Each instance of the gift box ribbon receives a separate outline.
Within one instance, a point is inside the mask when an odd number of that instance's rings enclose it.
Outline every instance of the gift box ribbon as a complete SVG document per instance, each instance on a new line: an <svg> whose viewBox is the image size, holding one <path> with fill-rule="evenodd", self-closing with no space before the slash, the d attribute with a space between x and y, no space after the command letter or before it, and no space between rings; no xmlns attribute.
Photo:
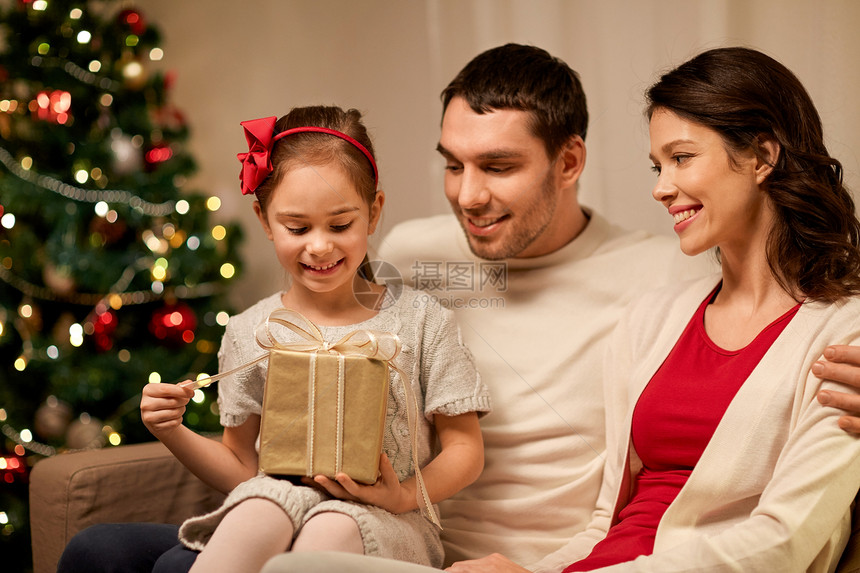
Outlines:
<svg viewBox="0 0 860 573"><path fill-rule="evenodd" d="M236 368L213 376L180 383L183 387L202 388L264 360L268 359L270 351L285 350L311 353L309 376L308 473L313 475L313 420L316 380L316 356L321 353L338 355L338 377L336 469L340 470L340 457L342 448L343 414L344 364L346 356L359 356L384 361L399 375L406 398L407 420L411 436L412 463L416 480L416 497L423 514L437 526L441 525L429 497L418 462L418 404L409 377L392 362L399 353L402 345L398 336L393 333L361 329L350 332L333 344L327 342L316 325L298 312L284 308L274 310L256 330L255 337L258 344L266 353ZM284 326L302 337L303 341L285 344L277 339L272 328L273 324Z"/></svg>

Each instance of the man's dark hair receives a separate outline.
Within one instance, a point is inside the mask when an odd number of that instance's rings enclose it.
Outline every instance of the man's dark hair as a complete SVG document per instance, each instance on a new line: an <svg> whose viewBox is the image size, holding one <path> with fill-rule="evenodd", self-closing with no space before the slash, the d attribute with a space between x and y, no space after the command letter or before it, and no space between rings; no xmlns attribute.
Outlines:
<svg viewBox="0 0 860 573"><path fill-rule="evenodd" d="M510 43L481 53L468 63L442 92L443 115L453 97L462 97L477 114L489 113L495 110L511 109L529 112L532 118L531 127L533 134L543 141L549 158L554 158L571 138L578 135L584 139L587 131L588 115L585 96L578 75L563 61L536 47Z"/></svg>

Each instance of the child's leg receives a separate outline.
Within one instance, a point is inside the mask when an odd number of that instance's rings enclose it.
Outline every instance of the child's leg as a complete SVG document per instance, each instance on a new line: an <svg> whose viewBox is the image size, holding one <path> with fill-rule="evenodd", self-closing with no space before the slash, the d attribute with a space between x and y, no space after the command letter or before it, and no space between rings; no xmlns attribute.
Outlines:
<svg viewBox="0 0 860 573"><path fill-rule="evenodd" d="M363 554L364 548L358 525L352 517L341 513L326 511L313 516L302 526L292 548L292 552L309 551L336 551Z"/></svg>
<svg viewBox="0 0 860 573"><path fill-rule="evenodd" d="M219 572L240 573L244 572L257 573L269 558L285 551L289 548L293 532L292 522L281 507L268 500L260 498L252 498L238 504L228 512L191 568L191 573L215 573Z"/></svg>

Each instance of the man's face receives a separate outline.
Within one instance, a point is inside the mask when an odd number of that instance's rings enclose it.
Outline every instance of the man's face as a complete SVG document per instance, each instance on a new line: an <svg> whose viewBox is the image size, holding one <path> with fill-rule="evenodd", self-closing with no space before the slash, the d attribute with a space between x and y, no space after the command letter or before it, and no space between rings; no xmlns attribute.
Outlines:
<svg viewBox="0 0 860 573"><path fill-rule="evenodd" d="M473 111L462 97L454 97L444 113L440 140L437 149L446 160L445 193L465 233L473 254L485 259L496 260L507 258L540 256L554 250L558 232L563 232L555 217L561 194L558 183L558 162L549 160L542 141L530 132L528 112L506 109L480 114Z"/></svg>

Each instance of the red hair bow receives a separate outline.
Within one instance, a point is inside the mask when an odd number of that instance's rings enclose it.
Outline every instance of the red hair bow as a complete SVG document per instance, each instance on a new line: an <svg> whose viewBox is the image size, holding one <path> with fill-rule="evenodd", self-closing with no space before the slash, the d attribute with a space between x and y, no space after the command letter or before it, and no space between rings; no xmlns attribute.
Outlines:
<svg viewBox="0 0 860 573"><path fill-rule="evenodd" d="M236 154L243 167L240 172L241 190L243 195L254 193L257 188L273 170L270 157L274 136L274 129L277 117L271 117L244 121L240 123L244 129L249 152Z"/></svg>
<svg viewBox="0 0 860 573"><path fill-rule="evenodd" d="M348 142L357 148L368 160L372 168L374 179L374 185L378 184L378 173L376 164L372 154L358 141L344 133L324 127L311 126L297 127L273 135L277 117L270 117L240 122L245 131L245 135L249 148L249 152L236 154L242 165L240 176L242 195L252 194L273 170L271 162L271 150L275 141L292 134L308 132L321 133L335 136Z"/></svg>

